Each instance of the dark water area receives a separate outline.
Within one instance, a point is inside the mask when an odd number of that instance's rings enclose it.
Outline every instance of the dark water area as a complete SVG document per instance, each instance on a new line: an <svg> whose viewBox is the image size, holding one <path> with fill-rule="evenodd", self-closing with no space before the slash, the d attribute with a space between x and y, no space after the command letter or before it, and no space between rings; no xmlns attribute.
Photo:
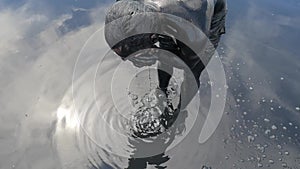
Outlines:
<svg viewBox="0 0 300 169"><path fill-rule="evenodd" d="M285 168L296 169L300 168L300 61L300 38L300 2L296 0L281 1L277 0L254 0L250 1L228 0L228 13L226 19L226 33L222 38L217 50L225 71L227 94L224 112L216 129L206 142L200 142L199 137L205 123L211 104L211 98L215 97L211 91L212 85L207 71L202 72L199 98L200 114L193 113L195 106L181 113L179 119L172 129L151 147L151 141L142 144L128 137L125 122L129 115L127 111L129 102L121 98L129 92L121 90L120 86L130 84L128 90L133 86L143 86L139 89L149 88L154 89L157 83L157 75L149 69L129 69L130 62L122 62L117 57L101 58L100 54L106 53L107 45L102 34L105 13L113 1L70 1L0 1L0 16L1 31L0 54L0 169L54 169L58 168L69 169L103 169L126 168L131 165L138 169L147 163L147 168L165 168L177 169L189 168L193 169L270 168ZM141 76L147 75L148 70L152 80L135 84L126 77L136 77L134 73L143 72ZM178 84L182 80L180 70L177 70L174 80ZM119 80L123 82L112 87L116 90L111 93L111 83ZM140 158L133 157L142 151ZM85 50L81 50L84 45L89 47Z"/></svg>

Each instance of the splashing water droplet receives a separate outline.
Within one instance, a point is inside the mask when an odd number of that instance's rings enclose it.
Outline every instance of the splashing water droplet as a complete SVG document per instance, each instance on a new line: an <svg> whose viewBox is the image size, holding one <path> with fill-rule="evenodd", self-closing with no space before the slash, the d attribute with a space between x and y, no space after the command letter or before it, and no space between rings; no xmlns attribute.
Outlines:
<svg viewBox="0 0 300 169"><path fill-rule="evenodd" d="M275 138L275 135L272 135L268 138L273 139Z"/></svg>
<svg viewBox="0 0 300 169"><path fill-rule="evenodd" d="M277 145L278 150L279 149L282 149L282 146L281 145Z"/></svg>
<svg viewBox="0 0 300 169"><path fill-rule="evenodd" d="M170 124L169 123L168 119L172 119L172 117L175 113L173 112L175 111L173 107L172 98L166 98L165 94L160 89L154 89L144 95L139 99L135 102L139 102L131 113L130 124L131 135L143 138L147 138L152 136L156 136L166 130ZM173 92L169 91L169 95Z"/></svg>
<svg viewBox="0 0 300 169"><path fill-rule="evenodd" d="M266 136L267 135L271 132L268 128L266 131L265 131Z"/></svg>
<svg viewBox="0 0 300 169"><path fill-rule="evenodd" d="M256 139L252 136L250 134L247 138L249 143L254 141Z"/></svg>
<svg viewBox="0 0 300 169"><path fill-rule="evenodd" d="M282 167L286 168L287 167L287 163L283 162L282 165Z"/></svg>
<svg viewBox="0 0 300 169"><path fill-rule="evenodd" d="M259 168L263 167L263 164L262 163L258 163L257 165Z"/></svg>

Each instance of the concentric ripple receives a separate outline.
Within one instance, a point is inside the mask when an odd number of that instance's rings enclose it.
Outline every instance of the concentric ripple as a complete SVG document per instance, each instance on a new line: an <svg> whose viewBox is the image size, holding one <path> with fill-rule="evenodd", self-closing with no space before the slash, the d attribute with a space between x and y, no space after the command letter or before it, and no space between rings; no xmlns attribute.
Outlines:
<svg viewBox="0 0 300 169"><path fill-rule="evenodd" d="M185 112L180 112L178 106L180 103L180 85L183 80L183 73L180 69L175 69L170 83L170 87L165 94L157 88L158 84L157 75L157 65L145 67L137 68L129 61L122 61L106 44L103 29L100 29L92 35L81 50L74 69L72 86L65 96L60 107L69 113L73 120L65 120L68 121L77 121L73 124L79 128L75 130L77 139L75 144L79 147L93 163L91 159L99 159L108 163L116 162L116 159L110 159L112 156L130 158L134 158L149 157L166 152L174 147L184 139L191 129L196 121L199 109L200 101L199 95L196 95L187 107ZM184 67L186 65L172 53L159 49L152 54L166 57L162 60L167 64L178 64ZM178 24L179 28L183 24L182 30L189 29L192 34L201 36L200 39L207 37L193 26L189 26L187 22L181 20ZM172 16L168 19L176 24L178 22L177 18ZM146 49L137 52L144 53L149 53ZM191 45L194 50L198 45ZM203 42L197 38L195 43L199 44L198 40ZM153 32L155 33L166 34L163 32ZM93 44L102 44L100 47ZM181 40L185 43L189 40Z"/></svg>

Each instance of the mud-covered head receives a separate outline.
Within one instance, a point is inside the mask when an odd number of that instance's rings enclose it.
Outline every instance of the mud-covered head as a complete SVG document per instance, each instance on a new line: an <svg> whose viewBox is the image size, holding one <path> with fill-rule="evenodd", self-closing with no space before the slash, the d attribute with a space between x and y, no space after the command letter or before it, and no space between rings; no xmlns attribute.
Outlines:
<svg viewBox="0 0 300 169"><path fill-rule="evenodd" d="M132 1L122 0L124 1L119 1L114 4L108 11L106 15L105 26L105 38L108 44L115 52L117 54L124 59L133 53L142 49L152 48L155 42L151 33L142 33L137 34L136 29L148 30L143 28L144 25L151 26L155 26L154 22L157 18L150 14L146 14L149 12L155 12L156 10L152 7L144 4L137 1Z"/></svg>
<svg viewBox="0 0 300 169"><path fill-rule="evenodd" d="M154 64L157 60L163 58L156 55L158 50L154 49L160 49L168 51L183 60L188 67L192 68L204 59L206 64L211 56L203 56L200 60L200 55L196 53L202 53L204 48L207 44L207 38L204 33L200 30L193 23L170 11L170 13L166 13L157 7L152 5L138 1L133 1L123 0L115 3L107 12L105 24L105 38L107 43L114 52L124 60L129 60L137 67L149 66ZM189 16L193 14L185 10L185 14ZM151 49L151 50L147 52L143 49ZM174 56L173 59L177 59Z"/></svg>
<svg viewBox="0 0 300 169"><path fill-rule="evenodd" d="M115 3L108 11L106 16L105 25L105 37L106 41L112 50L119 56L124 60L128 60L132 62L136 67L151 66L159 59L162 59L158 55L158 49L166 50L176 55L177 55L178 46L175 39L167 35L162 35L162 33L156 33L159 32L163 32L164 28L164 19L166 19L155 6L137 1L122 0Z"/></svg>

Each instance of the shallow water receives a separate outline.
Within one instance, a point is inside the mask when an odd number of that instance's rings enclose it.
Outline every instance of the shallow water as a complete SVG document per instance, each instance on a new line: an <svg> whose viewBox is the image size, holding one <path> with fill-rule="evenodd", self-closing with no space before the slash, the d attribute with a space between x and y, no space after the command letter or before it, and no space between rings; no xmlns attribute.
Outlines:
<svg viewBox="0 0 300 169"><path fill-rule="evenodd" d="M108 69L119 64L120 60L105 60L104 66L95 74L92 70L97 68L99 62L93 60L100 53L92 53L105 49L105 43L98 43L91 47L90 53L84 53L90 57L76 65L81 69L74 69L80 50L90 36L102 26L105 11L112 2L104 2L92 1L88 3L81 1L67 1L61 5L58 1L41 2L32 1L0 1L1 38L0 43L0 127L0 168L37 169L59 168L86 169L124 168L128 166L128 157L140 156L165 152L166 159L162 155L152 159L152 162L174 169L195 168L300 168L300 151L299 134L300 106L299 99L300 65L298 61L299 57L300 3L296 0L282 1L240 1L234 0L228 1L227 32L222 38L218 51L225 70L228 88L224 114L218 127L211 137L204 143L199 143L199 135L209 111L211 97L215 97L210 93L211 85L207 71L201 77L200 100L200 114L194 114L188 111L182 113L174 128L168 130L174 138L156 140L157 145L148 147L131 139L124 132L126 121L130 116L128 99L123 99L130 89L122 91L115 90L112 97L108 80L120 80L124 83L115 83L114 89L119 89L121 84L131 84L133 89L137 86L155 88L155 75L148 67L144 72L150 71L152 83L138 84L128 82L122 73L127 71L119 70L119 74L111 79L112 69ZM102 42L101 36L95 36L96 40ZM180 81L180 70L175 80ZM97 79L88 83L86 78ZM115 103L117 108L112 106L111 99ZM128 74L133 75L136 70L132 70ZM154 164L147 167L154 168ZM97 114L88 112L101 112ZM88 16L90 20L84 20Z"/></svg>

